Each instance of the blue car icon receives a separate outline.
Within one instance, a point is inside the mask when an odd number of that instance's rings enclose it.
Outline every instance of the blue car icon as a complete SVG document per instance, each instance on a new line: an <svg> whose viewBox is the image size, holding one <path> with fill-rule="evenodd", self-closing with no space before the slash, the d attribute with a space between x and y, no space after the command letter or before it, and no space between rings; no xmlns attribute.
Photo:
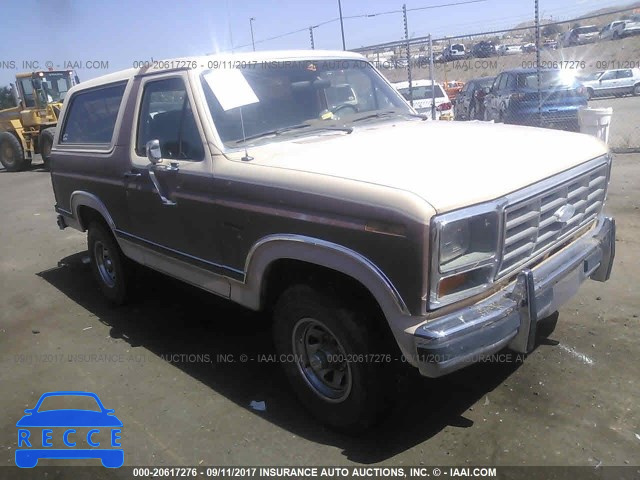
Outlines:
<svg viewBox="0 0 640 480"><path fill-rule="evenodd" d="M114 414L114 410L105 408L97 395L90 392L65 391L43 393L34 408L25 410L26 415L17 422L18 432L18 448L15 453L16 466L23 468L32 468L36 466L39 459L100 459L105 468L120 468L124 462L124 454L120 444L122 422ZM72 409L57 409L40 411L43 401L50 397L89 397L95 400L100 410ZM54 432L52 428L56 428L56 434L64 431L62 438L65 448L53 448L52 438ZM109 435L109 449L99 442L96 437L105 435L106 430ZM83 437L75 428L90 429ZM74 448L85 442L89 448Z"/></svg>

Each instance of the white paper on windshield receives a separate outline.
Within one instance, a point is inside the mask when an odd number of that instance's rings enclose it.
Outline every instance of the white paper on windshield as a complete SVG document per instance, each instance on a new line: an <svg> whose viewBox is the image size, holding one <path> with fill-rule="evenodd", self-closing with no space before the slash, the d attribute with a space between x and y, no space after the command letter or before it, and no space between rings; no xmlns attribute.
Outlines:
<svg viewBox="0 0 640 480"><path fill-rule="evenodd" d="M216 69L204 75L205 80L217 98L220 104L225 111L235 108L259 102L258 98L241 71L238 69Z"/></svg>

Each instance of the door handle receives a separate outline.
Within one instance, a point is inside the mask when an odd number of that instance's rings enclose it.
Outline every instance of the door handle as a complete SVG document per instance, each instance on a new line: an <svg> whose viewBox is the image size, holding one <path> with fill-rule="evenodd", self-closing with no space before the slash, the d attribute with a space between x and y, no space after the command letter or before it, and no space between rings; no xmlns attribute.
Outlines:
<svg viewBox="0 0 640 480"><path fill-rule="evenodd" d="M137 178L141 177L141 173L140 172L128 171L130 172L125 172L123 176L126 178Z"/></svg>
<svg viewBox="0 0 640 480"><path fill-rule="evenodd" d="M170 172L178 172L179 170L179 163L177 162L171 162L170 165L157 165L156 168L163 171Z"/></svg>
<svg viewBox="0 0 640 480"><path fill-rule="evenodd" d="M169 199L163 195L161 187L158 181L155 173L156 165L150 165L149 170L149 175L156 190L160 198L163 205L170 206L175 206L177 203Z"/></svg>

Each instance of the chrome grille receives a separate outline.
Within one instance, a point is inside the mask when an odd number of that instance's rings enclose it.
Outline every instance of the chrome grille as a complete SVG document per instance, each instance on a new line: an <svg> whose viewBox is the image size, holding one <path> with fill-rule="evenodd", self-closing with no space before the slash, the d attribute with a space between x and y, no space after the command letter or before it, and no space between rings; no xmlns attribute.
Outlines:
<svg viewBox="0 0 640 480"><path fill-rule="evenodd" d="M504 238L498 278L523 265L533 257L551 248L576 231L594 220L600 212L605 201L608 178L608 164L604 164L565 182L506 207L504 214ZM573 208L574 212L563 222L558 219L558 210L566 206L565 214Z"/></svg>

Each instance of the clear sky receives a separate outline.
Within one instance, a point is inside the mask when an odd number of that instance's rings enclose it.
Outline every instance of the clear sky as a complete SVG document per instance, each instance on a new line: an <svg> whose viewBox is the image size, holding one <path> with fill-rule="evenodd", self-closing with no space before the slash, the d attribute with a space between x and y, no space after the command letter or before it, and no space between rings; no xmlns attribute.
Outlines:
<svg viewBox="0 0 640 480"><path fill-rule="evenodd" d="M230 50L232 41L235 46L245 45L244 50L251 50L249 18L254 17L253 23L257 49L310 48L309 34L306 30L269 41L262 40L331 20L338 16L337 0L295 1L244 0L5 0L2 5L0 20L0 86L8 84L17 72L25 70L23 62L37 61L43 70L46 62L63 68L66 61L83 67L75 69L82 80L130 67L135 60L160 59L203 54L221 50ZM439 36L478 32L489 29L508 28L533 18L533 0L487 0L481 3L409 12L409 32L411 36L433 35ZM399 39L404 33L401 13L344 20L347 49ZM628 0L540 0L540 8L543 18L568 19L602 7L630 4ZM402 10L402 0L342 0L343 16L348 16ZM341 45L339 21L320 26L314 30L316 48L340 49ZM406 0L408 9L456 2L461 0ZM86 63L95 61L98 67L108 64L108 68L88 69Z"/></svg>

